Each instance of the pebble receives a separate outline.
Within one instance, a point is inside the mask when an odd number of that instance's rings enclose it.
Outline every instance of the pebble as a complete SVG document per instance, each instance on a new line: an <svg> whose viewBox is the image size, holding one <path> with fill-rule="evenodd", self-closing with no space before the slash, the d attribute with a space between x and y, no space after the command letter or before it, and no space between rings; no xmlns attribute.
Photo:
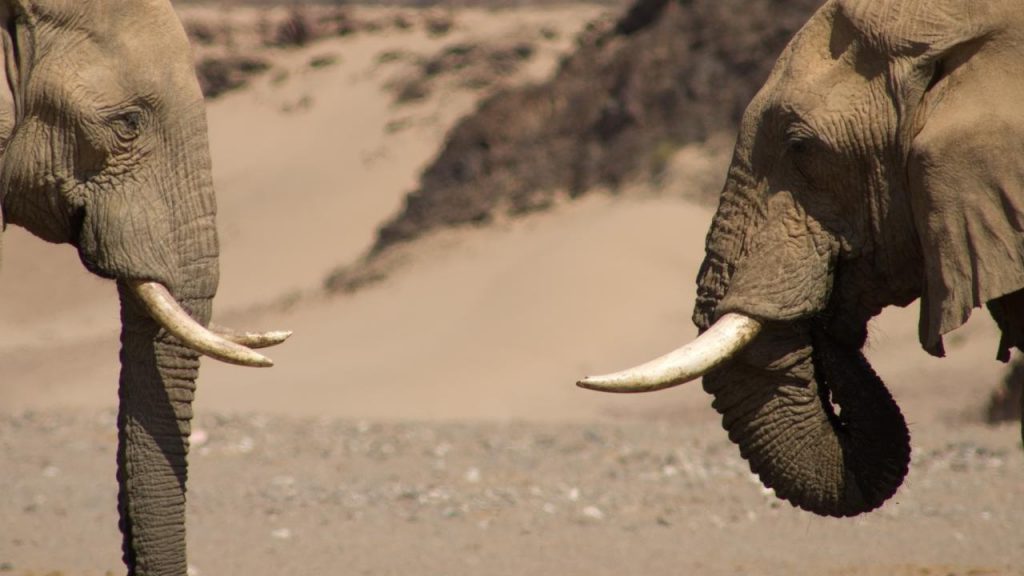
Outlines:
<svg viewBox="0 0 1024 576"><path fill-rule="evenodd" d="M203 429L195 427L189 437L190 447L197 448L201 447L207 443L209 439L209 434Z"/></svg>
<svg viewBox="0 0 1024 576"><path fill-rule="evenodd" d="M238 453L245 454L251 453L253 451L255 444L254 440L250 436L246 436L239 440L235 447Z"/></svg>

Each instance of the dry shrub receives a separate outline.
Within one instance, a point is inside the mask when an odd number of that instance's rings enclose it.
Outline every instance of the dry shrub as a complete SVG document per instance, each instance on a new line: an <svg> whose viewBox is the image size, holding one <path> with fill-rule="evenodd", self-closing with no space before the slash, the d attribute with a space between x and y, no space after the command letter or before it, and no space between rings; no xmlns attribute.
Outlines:
<svg viewBox="0 0 1024 576"><path fill-rule="evenodd" d="M451 31L454 26L454 16L449 12L432 12L426 15L424 22L425 28L429 35L437 37L446 35Z"/></svg>
<svg viewBox="0 0 1024 576"><path fill-rule="evenodd" d="M200 20L188 20L183 22L183 26L187 35L192 43L207 46L217 43L221 35L217 27L207 22Z"/></svg>
<svg viewBox="0 0 1024 576"><path fill-rule="evenodd" d="M259 74L269 69L269 64L266 60L252 56L233 55L220 57L206 57L196 65L196 70L202 92L206 98L214 98L230 90L238 88L246 84L252 76Z"/></svg>
<svg viewBox="0 0 1024 576"><path fill-rule="evenodd" d="M1018 356L1010 366L1008 371L1002 382L996 390L992 392L985 410L985 420L989 423L997 423L1007 421L1021 421L1024 398L1024 356Z"/></svg>
<svg viewBox="0 0 1024 576"><path fill-rule="evenodd" d="M504 78L515 74L525 62L534 56L536 49L532 43L524 41L515 41L493 44L461 42L448 45L431 57L418 61L415 70L392 84L396 102L400 104L421 100L433 92L436 83L446 81L463 88L478 90L494 86Z"/></svg>
<svg viewBox="0 0 1024 576"><path fill-rule="evenodd" d="M313 38L313 25L305 8L297 6L290 10L287 18L278 25L274 39L274 44L278 46L304 46L310 42Z"/></svg>

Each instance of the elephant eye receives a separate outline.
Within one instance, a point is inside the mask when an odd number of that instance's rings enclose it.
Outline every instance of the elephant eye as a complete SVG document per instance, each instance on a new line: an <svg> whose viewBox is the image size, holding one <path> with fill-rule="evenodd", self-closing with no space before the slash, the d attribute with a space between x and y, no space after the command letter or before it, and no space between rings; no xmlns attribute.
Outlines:
<svg viewBox="0 0 1024 576"><path fill-rule="evenodd" d="M792 134L787 136L786 141L786 151L793 165L800 174L805 178L810 179L813 171L812 167L815 162L815 158L819 156L820 143L815 137L804 134Z"/></svg>
<svg viewBox="0 0 1024 576"><path fill-rule="evenodd" d="M815 143L816 139L813 133L808 129L800 124L794 124L788 128L785 134L785 141L787 150L795 155L803 155L810 151Z"/></svg>
<svg viewBox="0 0 1024 576"><path fill-rule="evenodd" d="M796 139L792 139L787 142L787 147L790 152L796 155L804 155L811 149L811 145L808 139L804 138L798 138Z"/></svg>
<svg viewBox="0 0 1024 576"><path fill-rule="evenodd" d="M130 142L138 138L142 128L143 118L141 111L135 110L128 111L119 113L111 117L109 121L118 139L123 142Z"/></svg>

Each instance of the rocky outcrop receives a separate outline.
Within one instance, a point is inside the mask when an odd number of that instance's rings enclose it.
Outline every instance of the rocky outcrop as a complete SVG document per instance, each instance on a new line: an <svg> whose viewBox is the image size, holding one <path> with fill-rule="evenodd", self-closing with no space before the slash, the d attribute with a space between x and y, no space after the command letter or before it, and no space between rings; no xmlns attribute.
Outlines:
<svg viewBox="0 0 1024 576"><path fill-rule="evenodd" d="M566 59L549 82L502 91L484 100L474 113L461 120L451 132L437 159L423 172L419 188L408 195L403 209L380 229L371 255L440 227L484 223L501 214L519 214L545 208L561 193L576 197L598 187L616 189L633 179L646 177L663 165L667 155L685 144L700 141L717 132L734 130L746 105L767 76L779 52L821 1L817 0L792 0L784 2L737 0L639 0L619 18L595 22L578 38L578 50Z"/></svg>

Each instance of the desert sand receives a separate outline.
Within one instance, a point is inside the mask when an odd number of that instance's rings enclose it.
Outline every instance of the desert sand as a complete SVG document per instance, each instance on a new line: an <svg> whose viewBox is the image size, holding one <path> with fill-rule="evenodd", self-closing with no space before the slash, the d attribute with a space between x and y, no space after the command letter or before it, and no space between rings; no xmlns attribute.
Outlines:
<svg viewBox="0 0 1024 576"><path fill-rule="evenodd" d="M274 53L274 69L208 104L222 247L222 281L216 320L242 328L292 328L294 339L272 352L275 368L255 371L205 361L199 383L189 494L190 563L193 574L864 574L937 575L1024 574L1024 463L1017 424L985 426L979 413L1005 368L994 360L998 331L983 311L947 340L948 359L931 358L917 345L917 306L886 311L872 326L868 356L901 404L913 434L914 460L906 485L881 510L851 520L822 519L793 509L764 490L728 441L699 382L656 395L621 397L582 391L572 384L584 374L619 369L675 347L696 334L690 320L695 278L713 206L693 204L689 188L722 179L729 145L685 148L660 188L638 185L617 194L597 191L539 214L432 234L393 253L386 278L351 294L326 294L321 284L333 268L356 260L372 244L376 227L396 211L456 118L472 109L481 92L445 84L419 102L397 106L391 84L408 71L408 60L381 58L386 52L429 55L456 41L523 37L544 26L559 31L509 83L544 77L571 46L574 33L607 8L569 5L499 11L461 10L449 35L433 36L415 27L400 33L351 35ZM71 248L45 244L16 228L5 232L0 304L0 573L90 575L121 573L114 466L118 305L113 286L84 272Z"/></svg>

